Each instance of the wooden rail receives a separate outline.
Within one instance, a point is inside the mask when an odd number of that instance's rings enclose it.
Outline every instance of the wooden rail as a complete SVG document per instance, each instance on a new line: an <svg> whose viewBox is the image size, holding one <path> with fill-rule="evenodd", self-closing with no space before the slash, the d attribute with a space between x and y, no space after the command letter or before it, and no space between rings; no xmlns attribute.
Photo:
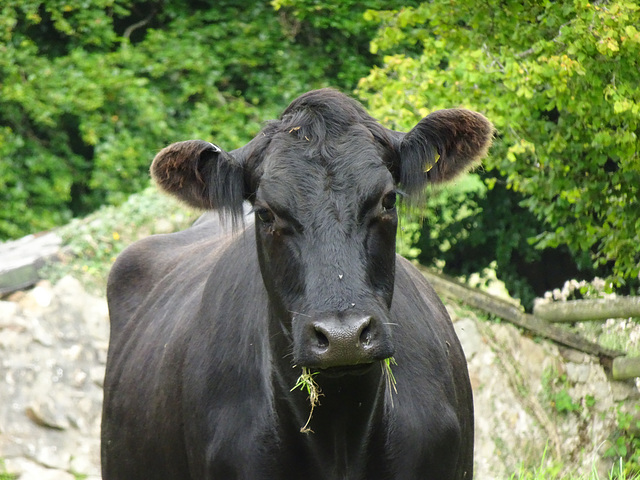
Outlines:
<svg viewBox="0 0 640 480"><path fill-rule="evenodd" d="M548 303L539 303L534 306L533 312L536 317L551 322L573 322L584 321L605 320L611 318L619 318L640 317L640 297L618 297L610 299L576 300Z"/></svg>
<svg viewBox="0 0 640 480"><path fill-rule="evenodd" d="M439 295L444 298L455 300L503 319L537 336L541 336L564 346L598 357L603 365L611 368L613 379L618 380L624 380L640 376L640 357L626 357L624 352L606 348L594 342L588 340L574 333L566 331L550 323L538 315L536 309L534 315L525 313L522 308L510 302L480 290L468 286L443 274L437 274L419 265L418 268L431 284ZM640 304L640 300L636 297L626 297L634 300L620 303L633 308ZM603 307L598 312L613 312L609 307ZM616 310L616 312L635 312L635 310ZM605 313L599 313L599 319ZM613 318L607 316L603 318Z"/></svg>

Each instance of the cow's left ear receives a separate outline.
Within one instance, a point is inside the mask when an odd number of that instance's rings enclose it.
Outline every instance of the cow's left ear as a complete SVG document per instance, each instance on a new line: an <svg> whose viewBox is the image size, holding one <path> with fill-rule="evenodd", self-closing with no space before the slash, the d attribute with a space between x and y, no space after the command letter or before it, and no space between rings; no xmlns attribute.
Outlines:
<svg viewBox="0 0 640 480"><path fill-rule="evenodd" d="M229 213L236 217L241 214L244 195L244 181L242 164L231 155L211 143L199 140L192 140L171 144L160 151L153 160L150 171L152 177L161 189L196 208L208 210L213 209Z"/></svg>
<svg viewBox="0 0 640 480"><path fill-rule="evenodd" d="M440 183L450 181L458 175L467 171L480 161L487 154L495 131L492 123L479 113L463 109L447 109L433 112L424 118L408 133L395 136L395 153L392 168L397 183L410 194L419 192L428 183Z"/></svg>

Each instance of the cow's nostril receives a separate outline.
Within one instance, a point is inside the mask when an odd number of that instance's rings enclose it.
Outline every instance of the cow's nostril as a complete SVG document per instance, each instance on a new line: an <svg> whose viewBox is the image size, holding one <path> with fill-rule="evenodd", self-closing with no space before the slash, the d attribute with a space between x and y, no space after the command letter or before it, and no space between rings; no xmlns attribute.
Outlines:
<svg viewBox="0 0 640 480"><path fill-rule="evenodd" d="M329 340L325 334L320 330L316 328L315 331L317 346L322 349L327 349L329 346Z"/></svg>
<svg viewBox="0 0 640 480"><path fill-rule="evenodd" d="M360 336L360 343L364 346L366 346L370 344L372 335L371 332L370 326L368 323L362 330Z"/></svg>

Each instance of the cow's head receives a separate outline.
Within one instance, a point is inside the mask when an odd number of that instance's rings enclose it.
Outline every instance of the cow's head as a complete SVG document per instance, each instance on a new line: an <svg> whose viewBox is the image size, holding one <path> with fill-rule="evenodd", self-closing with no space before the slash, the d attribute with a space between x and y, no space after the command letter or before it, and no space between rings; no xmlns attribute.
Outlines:
<svg viewBox="0 0 640 480"><path fill-rule="evenodd" d="M239 217L244 199L252 203L255 215L257 244L260 267L271 305L285 336L292 343L293 363L302 366L324 368L364 365L390 357L394 352L388 314L393 296L397 218L396 203L400 189L410 195L423 191L426 184L444 182L467 170L487 152L493 133L493 126L481 114L461 109L435 111L423 119L408 133L395 132L381 126L355 101L333 90L325 89L307 93L293 102L278 120L270 123L246 146L228 153L205 141L189 141L172 144L161 151L154 160L151 172L159 186L197 208L218 210Z"/></svg>

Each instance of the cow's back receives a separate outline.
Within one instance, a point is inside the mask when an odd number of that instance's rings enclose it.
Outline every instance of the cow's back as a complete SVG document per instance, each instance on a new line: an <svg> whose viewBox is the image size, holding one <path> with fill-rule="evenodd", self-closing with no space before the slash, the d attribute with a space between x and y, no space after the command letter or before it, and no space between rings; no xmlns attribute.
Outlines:
<svg viewBox="0 0 640 480"><path fill-rule="evenodd" d="M190 470L184 441L182 403L183 393L183 366L187 348L194 334L196 318L207 282L227 248L235 241L252 248L254 243L243 240L247 233L232 234L208 213L189 229L177 233L151 236L132 245L119 256L110 274L108 286L108 299L111 328L105 385L102 433L103 477L108 478L190 478L183 475Z"/></svg>
<svg viewBox="0 0 640 480"><path fill-rule="evenodd" d="M122 323L133 317L136 311L163 277L175 270L177 266L192 259L201 264L204 262L203 254L212 253L230 239L231 226L218 216L217 212L206 212L188 229L174 233L153 235L140 240L127 248L119 255L110 272L108 281L107 290L112 335L124 329Z"/></svg>

